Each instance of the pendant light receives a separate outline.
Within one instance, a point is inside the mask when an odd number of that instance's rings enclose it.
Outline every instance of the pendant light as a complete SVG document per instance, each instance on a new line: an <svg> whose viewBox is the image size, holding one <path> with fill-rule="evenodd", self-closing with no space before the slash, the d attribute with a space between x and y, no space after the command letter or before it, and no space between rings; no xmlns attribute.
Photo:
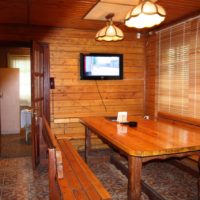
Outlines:
<svg viewBox="0 0 200 200"><path fill-rule="evenodd" d="M126 16L125 21L125 25L129 27L142 28L147 28L152 27L159 24L164 21L166 14L166 13L163 7L155 3L150 0L143 0L140 4L131 10Z"/></svg>
<svg viewBox="0 0 200 200"><path fill-rule="evenodd" d="M119 28L114 25L112 19L114 15L115 14L112 13L108 14L105 18L107 19L107 23L106 27L103 28L97 32L96 37L95 37L97 41L118 41L123 39L124 38L124 34L123 33Z"/></svg>

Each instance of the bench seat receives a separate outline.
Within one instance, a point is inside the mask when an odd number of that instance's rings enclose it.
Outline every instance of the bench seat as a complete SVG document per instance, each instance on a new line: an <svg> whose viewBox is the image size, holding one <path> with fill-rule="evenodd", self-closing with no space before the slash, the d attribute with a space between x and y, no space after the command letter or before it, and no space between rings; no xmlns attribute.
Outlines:
<svg viewBox="0 0 200 200"><path fill-rule="evenodd" d="M60 188L62 196L63 199L70 200L79 200L77 199L84 200L110 200L111 198L109 194L97 178L89 168L85 162L78 153L72 145L69 140L65 139L58 139L58 144L61 150L62 155L63 167L63 172L64 178L58 180L58 184Z"/></svg>
<svg viewBox="0 0 200 200"><path fill-rule="evenodd" d="M48 150L49 184L49 194L50 200L111 200L110 195L101 183L93 173L71 143L70 137L66 138L67 137L59 137L63 139L56 138L49 125L45 117L41 118L38 118L39 124L40 143L40 147L41 155L46 153L46 151L41 151L43 143L43 141L46 145L46 150Z"/></svg>

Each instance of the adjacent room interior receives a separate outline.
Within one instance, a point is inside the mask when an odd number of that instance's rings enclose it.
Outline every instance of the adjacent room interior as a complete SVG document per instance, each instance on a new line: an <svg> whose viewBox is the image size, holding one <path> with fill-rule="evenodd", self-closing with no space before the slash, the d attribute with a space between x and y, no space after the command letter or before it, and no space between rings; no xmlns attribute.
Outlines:
<svg viewBox="0 0 200 200"><path fill-rule="evenodd" d="M31 139L30 135L31 129L31 114L30 110L31 106L31 72L30 49L26 48L2 46L0 48L0 76L1 94L2 98L0 99L1 103L1 140L1 148L0 152L1 152L0 158L10 158L27 156L31 156Z"/></svg>

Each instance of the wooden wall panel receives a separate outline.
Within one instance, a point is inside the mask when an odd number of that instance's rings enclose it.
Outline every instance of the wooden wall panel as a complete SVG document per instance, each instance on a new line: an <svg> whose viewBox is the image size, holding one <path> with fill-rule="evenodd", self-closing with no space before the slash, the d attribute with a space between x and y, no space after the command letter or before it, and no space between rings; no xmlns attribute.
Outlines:
<svg viewBox="0 0 200 200"><path fill-rule="evenodd" d="M156 112L156 81L157 69L156 50L156 35L152 35L147 38L146 47L146 79L145 104L145 114L151 116L151 117L155 116Z"/></svg>
<svg viewBox="0 0 200 200"><path fill-rule="evenodd" d="M51 126L55 133L56 134L78 133L76 132L84 133L84 129L78 120L79 117L100 115L107 116L111 116L116 115L118 111L127 111L129 115L144 115L144 99L145 65L145 38L137 39L133 34L125 34L125 40L120 42L98 42L94 39L96 32L85 30L77 30L60 28L24 27L17 26L19 27L2 26L0 29L0 40L24 40L26 41L35 40L49 43L50 47L50 70L51 76L55 78L55 89L51 91ZM79 71L79 61L80 53L90 53L88 52L117 53L122 53L124 56L124 80L98 81L90 81L80 80Z"/></svg>

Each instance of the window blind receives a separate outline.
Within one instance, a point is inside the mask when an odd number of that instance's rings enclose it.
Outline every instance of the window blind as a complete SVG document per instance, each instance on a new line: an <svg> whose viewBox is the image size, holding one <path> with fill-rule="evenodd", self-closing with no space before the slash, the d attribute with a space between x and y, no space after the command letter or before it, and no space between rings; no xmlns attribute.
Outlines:
<svg viewBox="0 0 200 200"><path fill-rule="evenodd" d="M157 111L164 112L172 114L177 114L190 117L200 118L200 18L197 18L163 30L157 33L158 55L158 106Z"/></svg>

